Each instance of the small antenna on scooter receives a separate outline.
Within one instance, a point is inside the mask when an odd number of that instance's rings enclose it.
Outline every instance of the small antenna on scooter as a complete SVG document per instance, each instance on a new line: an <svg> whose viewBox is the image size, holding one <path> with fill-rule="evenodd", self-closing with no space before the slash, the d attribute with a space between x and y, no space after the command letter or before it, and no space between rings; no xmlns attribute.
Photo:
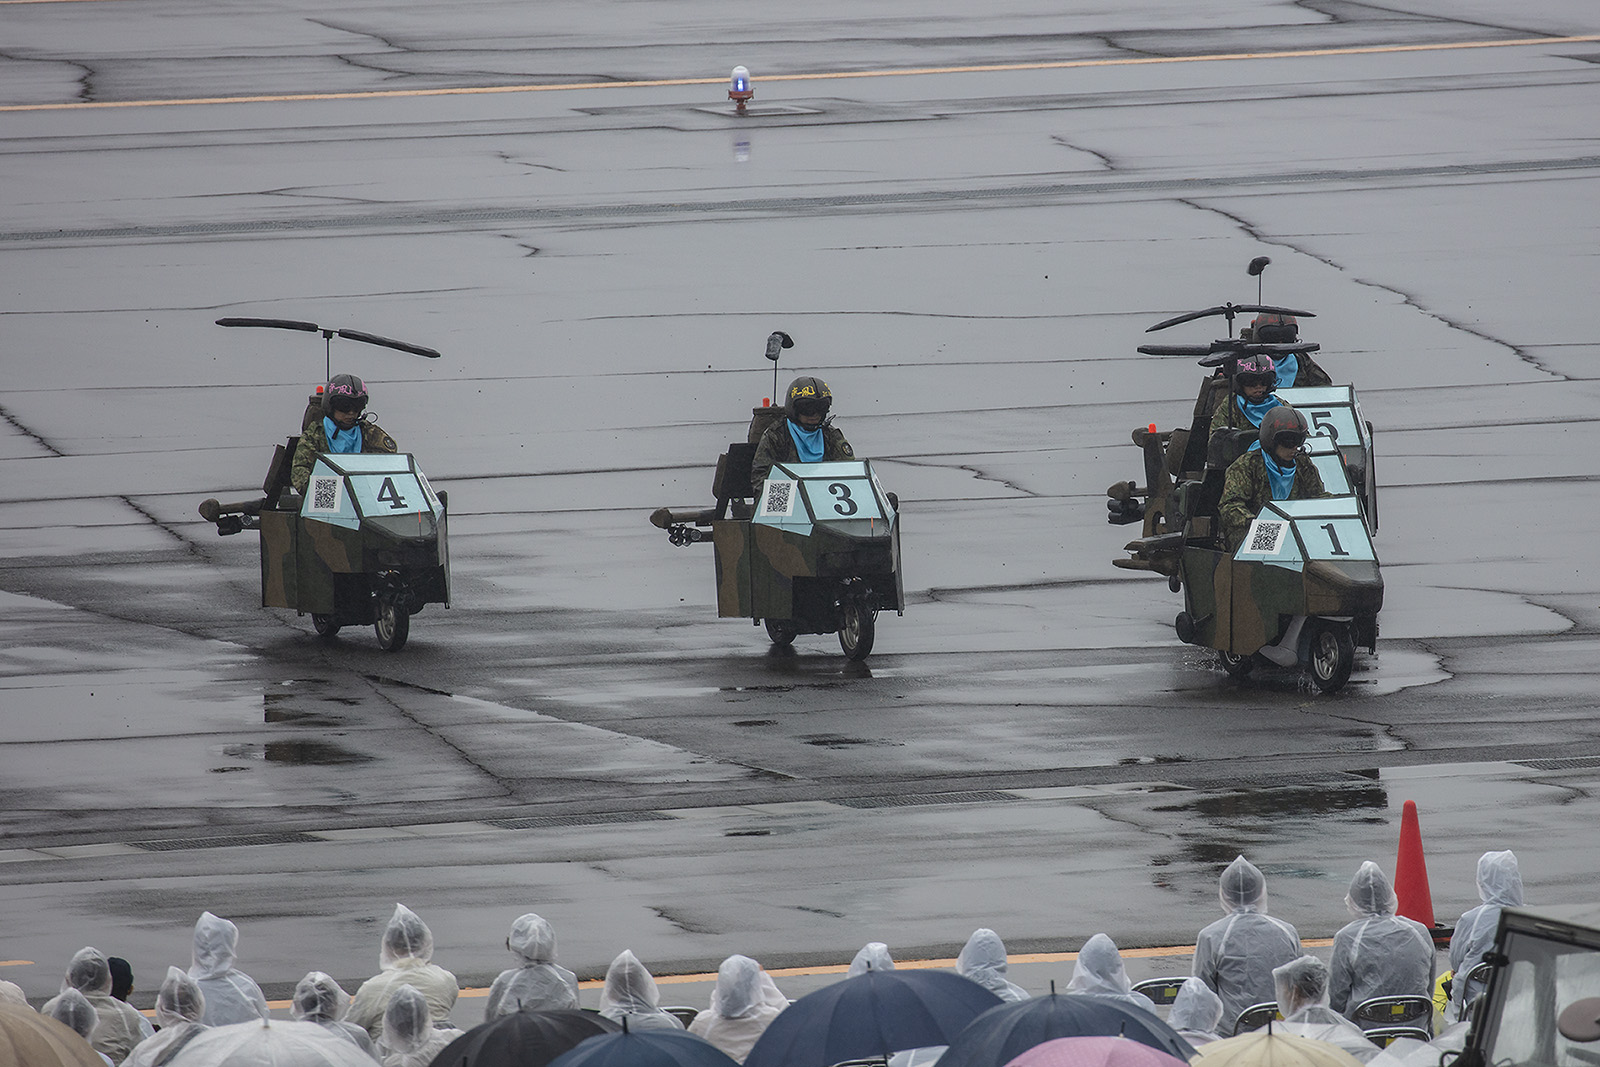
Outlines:
<svg viewBox="0 0 1600 1067"><path fill-rule="evenodd" d="M778 395L778 363L782 349L788 349L794 347L794 341L787 333L780 331L774 331L767 340L765 355L774 364L773 371L773 383L772 398L775 403Z"/></svg>
<svg viewBox="0 0 1600 1067"><path fill-rule="evenodd" d="M1266 267L1271 261L1269 257L1259 255L1251 260L1247 269L1248 274L1257 278L1258 282L1258 304L1262 303L1262 276Z"/></svg>

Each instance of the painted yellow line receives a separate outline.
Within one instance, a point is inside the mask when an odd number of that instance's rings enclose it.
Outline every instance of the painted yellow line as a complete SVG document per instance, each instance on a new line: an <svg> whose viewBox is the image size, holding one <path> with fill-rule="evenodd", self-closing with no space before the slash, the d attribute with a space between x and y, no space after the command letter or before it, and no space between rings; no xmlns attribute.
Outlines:
<svg viewBox="0 0 1600 1067"><path fill-rule="evenodd" d="M1169 947L1122 949L1119 954L1124 958L1193 957L1194 945ZM769 969L767 973L774 978L847 974L848 964L806 967ZM1079 954L1075 952L1010 954L1007 962L1012 965L1066 962L1075 961ZM658 985L713 983L718 979L716 972L694 974L653 976ZM895 960L896 969L955 969L956 958L943 959ZM460 998L483 998L490 992L487 988L473 987L460 990ZM1307 948L1329 947L1334 943L1331 938L1321 939L1303 939L1301 945ZM603 978L579 982L580 989L598 989L604 986ZM272 1001L269 1008L287 1010L291 1005L289 1001Z"/></svg>
<svg viewBox="0 0 1600 1067"><path fill-rule="evenodd" d="M1010 72L1207 62L1263 60L1558 45L1600 41L1600 34L1593 35L1400 45L1364 46L1272 52L1229 53L1165 57L1136 57L1109 59L803 73L764 76L757 80L762 84L791 82L972 73ZM255 103L273 103L379 99L711 85L724 85L726 77L571 83L552 83L424 89L405 89L169 99L0 105L0 112L16 112Z"/></svg>
<svg viewBox="0 0 1600 1067"><path fill-rule="evenodd" d="M22 960L0 960L0 967L7 966L27 966L34 965L34 961Z"/></svg>

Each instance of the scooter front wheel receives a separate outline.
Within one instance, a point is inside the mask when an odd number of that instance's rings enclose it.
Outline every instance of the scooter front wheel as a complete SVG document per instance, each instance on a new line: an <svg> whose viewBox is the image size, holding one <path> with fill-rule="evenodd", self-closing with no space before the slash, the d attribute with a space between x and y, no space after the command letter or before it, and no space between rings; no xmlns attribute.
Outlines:
<svg viewBox="0 0 1600 1067"><path fill-rule="evenodd" d="M1347 682L1353 666L1354 654L1354 645L1347 625L1339 622L1320 622L1310 640L1310 668L1314 683L1324 692L1335 692Z"/></svg>
<svg viewBox="0 0 1600 1067"><path fill-rule="evenodd" d="M404 647L409 635L410 615L404 607L388 597L382 597L378 603L374 624L374 628L380 648L386 652L395 652Z"/></svg>
<svg viewBox="0 0 1600 1067"><path fill-rule="evenodd" d="M849 597L842 606L842 623L839 633L840 646L848 660L858 662L864 660L871 652L875 637L875 612L857 597Z"/></svg>
<svg viewBox="0 0 1600 1067"><path fill-rule="evenodd" d="M797 637L797 630L791 623L782 620L766 619L764 623L767 635L774 646L781 647L791 646Z"/></svg>
<svg viewBox="0 0 1600 1067"><path fill-rule="evenodd" d="M1224 651L1218 651L1218 657L1220 664L1229 675L1235 678L1244 678L1250 674L1255 664L1254 654L1242 656Z"/></svg>

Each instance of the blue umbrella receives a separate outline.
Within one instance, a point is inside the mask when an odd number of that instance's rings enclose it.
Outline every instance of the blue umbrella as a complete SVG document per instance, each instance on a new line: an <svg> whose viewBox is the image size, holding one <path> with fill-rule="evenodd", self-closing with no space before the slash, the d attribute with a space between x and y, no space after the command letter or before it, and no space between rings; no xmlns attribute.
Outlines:
<svg viewBox="0 0 1600 1067"><path fill-rule="evenodd" d="M939 1067L1002 1067L1027 1050L1055 1038L1085 1036L1122 1036L1188 1061L1196 1051L1168 1025L1148 1011L1111 998L1085 994L1053 994L1002 1005L986 1011L957 1035L939 1061Z"/></svg>
<svg viewBox="0 0 1600 1067"><path fill-rule="evenodd" d="M551 1061L548 1067L739 1067L737 1062L702 1038L679 1030L649 1029L606 1034L590 1038Z"/></svg>
<svg viewBox="0 0 1600 1067"><path fill-rule="evenodd" d="M747 1056L744 1067L826 1067L853 1059L886 1056L904 1049L947 1044L972 1020L1001 1001L992 992L961 976L948 972L925 970L869 971L801 997L775 1018Z"/></svg>

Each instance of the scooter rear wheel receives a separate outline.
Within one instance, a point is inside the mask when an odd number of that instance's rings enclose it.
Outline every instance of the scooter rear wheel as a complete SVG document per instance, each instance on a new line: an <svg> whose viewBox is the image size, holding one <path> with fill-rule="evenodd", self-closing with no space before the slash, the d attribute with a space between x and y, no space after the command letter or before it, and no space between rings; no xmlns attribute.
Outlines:
<svg viewBox="0 0 1600 1067"><path fill-rule="evenodd" d="M847 598L842 606L842 623L839 635L841 647L848 660L858 662L864 660L870 654L875 638L875 612L856 597Z"/></svg>
<svg viewBox="0 0 1600 1067"><path fill-rule="evenodd" d="M403 648L408 638L410 618L409 614L404 607L386 597L379 600L374 623L374 628L380 648L386 652L395 652Z"/></svg>
<svg viewBox="0 0 1600 1067"><path fill-rule="evenodd" d="M1336 622L1320 622L1310 638L1310 668L1314 683L1324 692L1334 692L1343 687L1348 680L1353 666L1354 646L1348 625Z"/></svg>

